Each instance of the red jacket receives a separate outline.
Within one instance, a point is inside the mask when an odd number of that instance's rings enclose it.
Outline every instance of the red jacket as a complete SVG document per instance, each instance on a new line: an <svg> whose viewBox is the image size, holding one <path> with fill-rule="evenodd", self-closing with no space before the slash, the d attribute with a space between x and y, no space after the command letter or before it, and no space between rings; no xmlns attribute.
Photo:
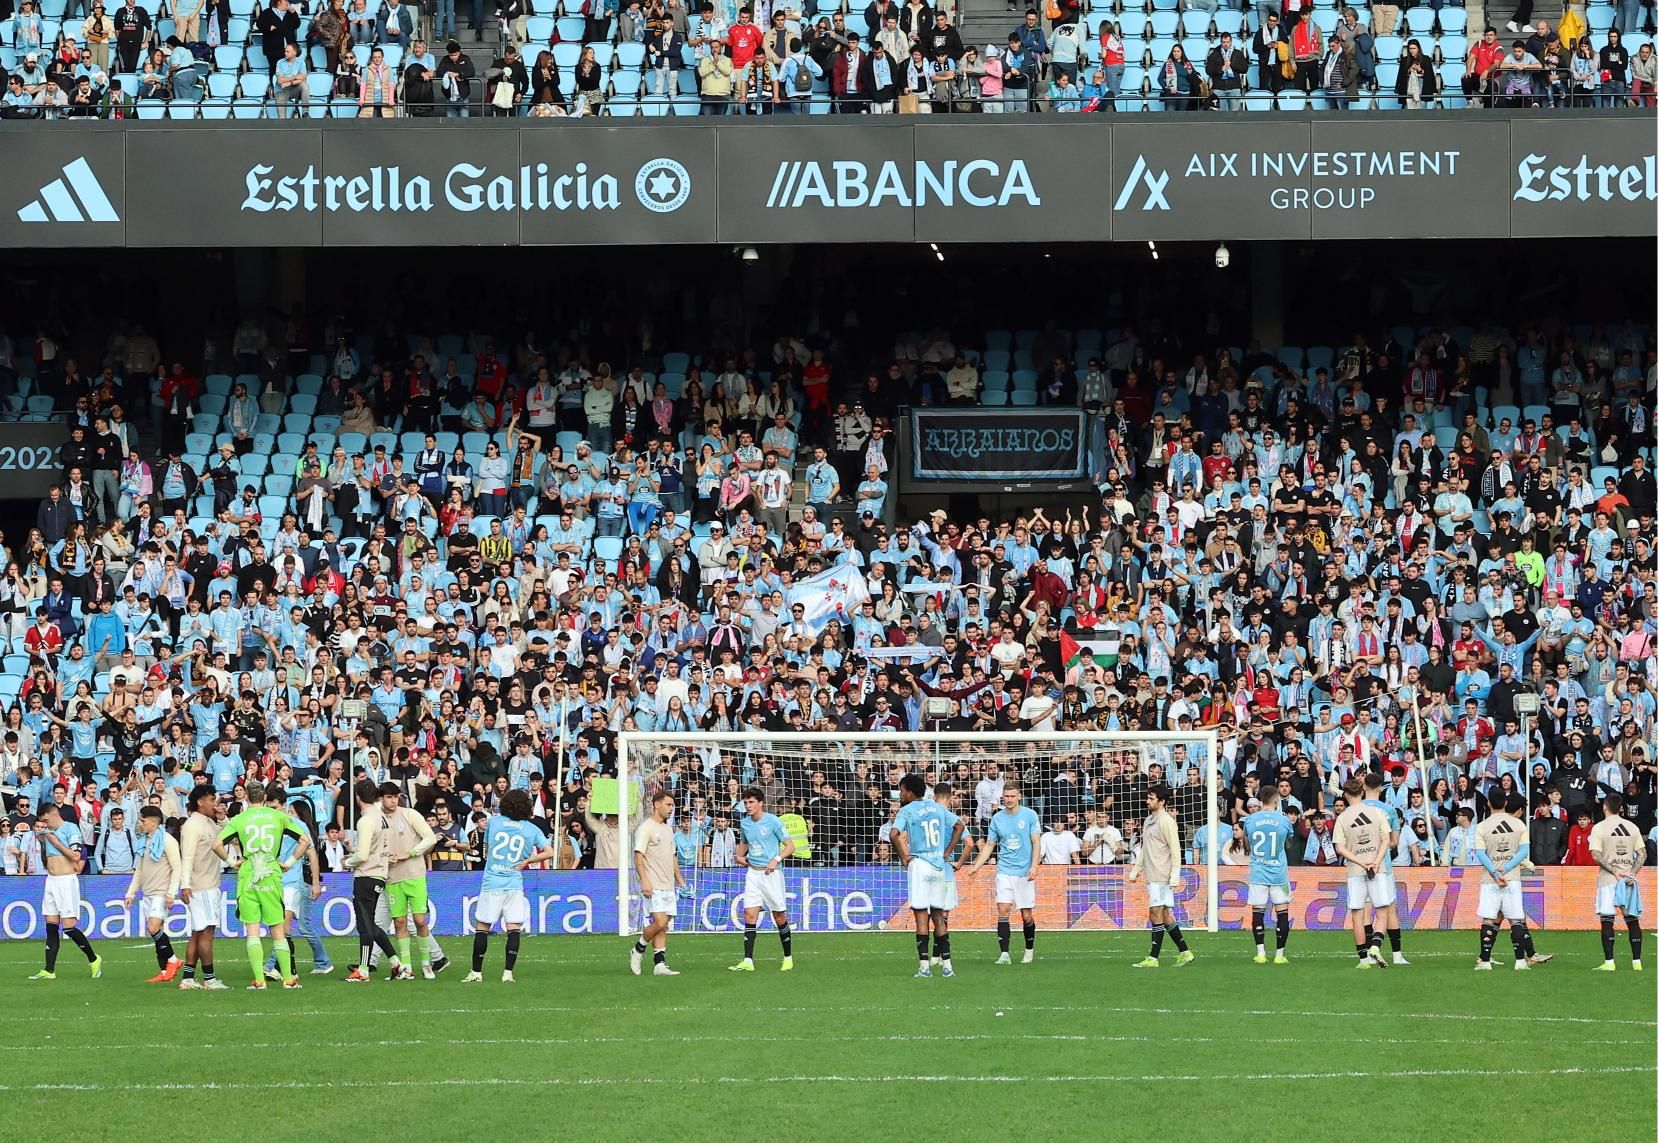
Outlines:
<svg viewBox="0 0 1658 1143"><path fill-rule="evenodd" d="M1574 824L1569 832L1565 857L1563 864L1569 866L1594 866L1595 862L1589 850L1590 829Z"/></svg>

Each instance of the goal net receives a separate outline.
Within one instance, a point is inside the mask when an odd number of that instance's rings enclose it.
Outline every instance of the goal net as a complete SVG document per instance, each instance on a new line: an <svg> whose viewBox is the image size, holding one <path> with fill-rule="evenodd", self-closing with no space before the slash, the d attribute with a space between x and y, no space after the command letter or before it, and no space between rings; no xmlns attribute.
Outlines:
<svg viewBox="0 0 1658 1143"><path fill-rule="evenodd" d="M1181 924L1218 928L1218 856L1228 836L1220 835L1222 775L1214 731L1188 733L677 733L622 732L618 739L619 776L595 790L594 806L613 813L620 854L617 864L618 928L623 935L640 930L644 915L632 853L632 833L658 791L673 794L676 851L685 884L677 894L676 931L741 932L743 872L736 864L745 787L758 787L795 842L796 854L784 866L792 925L798 932L861 931L908 926L906 880L889 843L890 823L898 808L898 781L907 773L922 773L931 791L946 782L955 812L969 823L971 837L981 845L1005 784L1015 781L1043 824L1036 919L1042 929L1143 929L1146 918L1146 885L1129 881L1148 784L1160 780L1170 785L1185 866L1175 908ZM995 929L994 875L989 868L973 878L960 875L952 928Z"/></svg>

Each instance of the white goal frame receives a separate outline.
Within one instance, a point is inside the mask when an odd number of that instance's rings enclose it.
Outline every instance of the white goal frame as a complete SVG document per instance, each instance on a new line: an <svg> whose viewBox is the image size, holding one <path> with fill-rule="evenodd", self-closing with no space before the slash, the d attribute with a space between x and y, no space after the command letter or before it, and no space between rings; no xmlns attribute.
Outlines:
<svg viewBox="0 0 1658 1143"><path fill-rule="evenodd" d="M1198 827L1212 829L1205 856L1207 932L1219 931L1219 851L1225 842L1218 827L1219 763L1219 734L1212 727L1184 733L1148 731L1090 732L851 732L669 732L621 731L617 737L618 789L618 852L617 881L618 936L631 936L630 904L633 845L630 829L630 807L636 798L631 777L631 749L635 744L678 745L699 749L726 742L735 748L762 751L773 745L889 746L895 742L933 745L937 761L954 744L1019 742L1029 744L1093 744L1100 750L1129 747L1139 743L1171 744L1201 744L1206 750L1203 776L1210 819Z"/></svg>

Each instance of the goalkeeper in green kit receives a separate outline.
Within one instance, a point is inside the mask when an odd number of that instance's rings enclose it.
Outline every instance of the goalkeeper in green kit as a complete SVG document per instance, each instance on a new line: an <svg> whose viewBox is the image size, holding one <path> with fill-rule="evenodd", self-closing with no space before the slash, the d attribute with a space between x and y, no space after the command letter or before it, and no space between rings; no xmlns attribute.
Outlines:
<svg viewBox="0 0 1658 1143"><path fill-rule="evenodd" d="M260 931L267 927L272 935L277 965L286 990L302 987L293 972L292 958L286 940L281 876L284 871L304 858L311 846L309 835L299 823L282 810L265 805L265 791L262 784L254 780L245 785L248 808L223 824L212 851L238 871L237 899L238 915L248 931L246 938L253 978L249 990L263 990L266 986L262 974L264 954ZM296 838L296 844L287 862L278 860L285 834ZM241 856L232 859L225 849L226 842L237 840Z"/></svg>

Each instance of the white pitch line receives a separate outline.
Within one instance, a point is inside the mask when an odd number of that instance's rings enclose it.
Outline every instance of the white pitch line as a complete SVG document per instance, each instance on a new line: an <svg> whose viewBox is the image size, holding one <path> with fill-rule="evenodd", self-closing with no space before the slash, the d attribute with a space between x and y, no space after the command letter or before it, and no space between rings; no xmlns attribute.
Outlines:
<svg viewBox="0 0 1658 1143"><path fill-rule="evenodd" d="M970 1005L954 1004L928 1005L927 1012L955 1011L984 1013L989 1011L1032 1012L1181 1016L1235 1016L1280 1019L1300 1017L1507 1022L1658 1027L1658 1021L1612 1018L1519 1014L1461 1014L1437 1012L1408 1013L1377 1011L1329 1010L1247 1010L1220 1008L1194 1008L1039 1005L985 1002ZM512 1004L499 1007L374 1007L373 1015L485 1015L529 1013L591 1013L590 1006L541 1006ZM253 1016L322 1017L335 1019L351 1013L336 1009L266 1009L208 1010L191 1012L189 1019L240 1019ZM741 1010L753 1014L890 1012L891 1004L833 1005L754 1006ZM115 1021L156 1021L155 1013L99 1013L96 1018L100 1024ZM707 1014L707 1006L651 1006L652 1013ZM18 1013L0 1013L0 1022L38 1022L38 1015ZM729 994L709 999L711 1004L721 1004L730 999ZM36 990L43 996L49 995L49 985Z"/></svg>
<svg viewBox="0 0 1658 1143"><path fill-rule="evenodd" d="M641 1046L653 1044L732 1043L799 1043L799 1037L774 1036L686 1035L644 1035L605 1037L404 1038L376 1041L306 1041L306 1047L336 1049L409 1046L442 1047L500 1046L540 1047L615 1044ZM979 1033L812 1037L813 1043L965 1043L969 1042L1140 1043L1164 1045L1192 1043L1227 1043L1243 1040L1254 1042L1255 1036L1164 1037L1102 1034ZM49 1037L34 1045L0 1045L0 1052L34 1051L44 1047L56 1052L95 1051L166 1051L175 1053L197 1049L216 1051L226 1048L253 1050L272 1050L291 1047L293 1041L237 1043L119 1042L102 1041L83 1044L63 1044ZM1364 1039L1365 1045L1420 1046L1467 1045L1467 1038L1430 1038L1396 1037ZM1649 1040L1643 1039L1574 1039L1574 1044L1605 1046L1646 1046Z"/></svg>
<svg viewBox="0 0 1658 1143"><path fill-rule="evenodd" d="M623 1077L439 1078L404 1080L324 1080L143 1083L54 1083L0 1085L0 1092L12 1094L47 1093L204 1093L244 1091L473 1087L558 1086L574 1088L624 1086L728 1086L795 1084L865 1084L876 1085L926 1083L1001 1084L1049 1083L1054 1084L1179 1083L1513 1077L1526 1078L1652 1073L1651 1067L1619 1066L1525 1070L1485 1069L1339 1070L1316 1072L1212 1074L1180 1074L1162 1073L1037 1076L942 1074L848 1076L831 1074L815 1075L687 1077Z"/></svg>

